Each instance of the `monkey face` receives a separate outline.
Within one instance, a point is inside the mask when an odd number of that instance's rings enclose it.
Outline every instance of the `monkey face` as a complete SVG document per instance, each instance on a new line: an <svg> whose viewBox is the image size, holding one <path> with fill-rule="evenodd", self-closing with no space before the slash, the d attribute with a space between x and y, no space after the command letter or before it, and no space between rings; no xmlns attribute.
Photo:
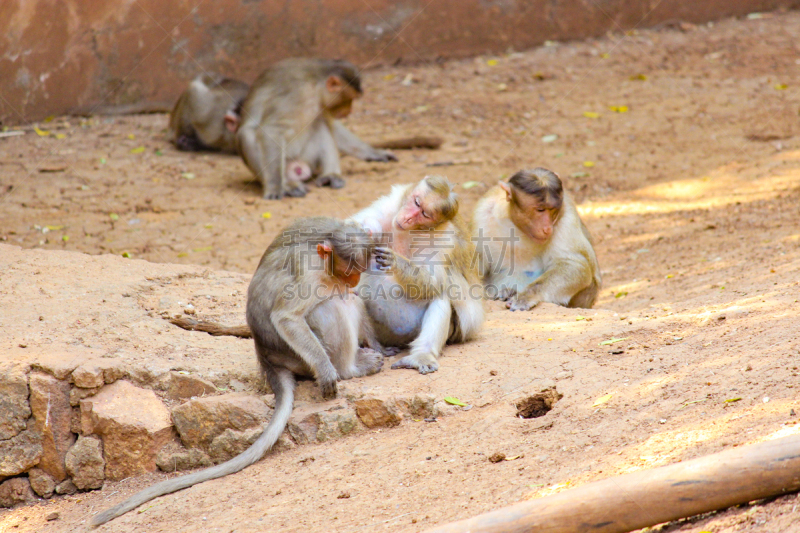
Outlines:
<svg viewBox="0 0 800 533"><path fill-rule="evenodd" d="M523 194L517 194L510 205L509 212L509 217L516 227L527 236L536 242L542 244L548 242L552 235L553 231L554 222L558 214L557 210L552 209L538 201L535 197Z"/></svg>
<svg viewBox="0 0 800 533"><path fill-rule="evenodd" d="M337 76L331 75L326 82L326 90L323 99L323 105L332 117L338 119L346 118L352 112L352 102L362 94Z"/></svg>
<svg viewBox="0 0 800 533"><path fill-rule="evenodd" d="M438 224L438 218L434 209L435 201L431 198L432 194L423 187L417 187L413 189L395 217L394 222L395 226L400 230L407 231L432 228Z"/></svg>

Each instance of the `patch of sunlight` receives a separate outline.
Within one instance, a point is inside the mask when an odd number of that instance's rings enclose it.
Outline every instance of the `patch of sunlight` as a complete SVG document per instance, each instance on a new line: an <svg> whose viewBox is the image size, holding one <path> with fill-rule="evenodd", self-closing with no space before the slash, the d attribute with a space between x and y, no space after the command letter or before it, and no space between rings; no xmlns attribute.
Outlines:
<svg viewBox="0 0 800 533"><path fill-rule="evenodd" d="M767 441L800 434L800 424L795 424L793 425L785 426L767 436L764 440Z"/></svg>
<svg viewBox="0 0 800 533"><path fill-rule="evenodd" d="M677 431L660 433L652 436L646 441L637 447L640 450L638 464L629 466L621 470L622 474L660 466L673 462L676 457L688 448L716 437L710 430L699 430Z"/></svg>

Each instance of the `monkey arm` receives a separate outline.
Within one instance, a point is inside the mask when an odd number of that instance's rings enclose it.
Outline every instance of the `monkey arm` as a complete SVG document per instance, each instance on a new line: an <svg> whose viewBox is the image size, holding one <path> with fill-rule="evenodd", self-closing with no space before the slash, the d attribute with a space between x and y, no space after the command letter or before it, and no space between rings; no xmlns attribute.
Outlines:
<svg viewBox="0 0 800 533"><path fill-rule="evenodd" d="M323 346L308 324L306 317L320 302L309 299L297 298L293 299L277 298L269 318L278 334L307 366L312 370L325 398L335 397L338 374Z"/></svg>
<svg viewBox="0 0 800 533"><path fill-rule="evenodd" d="M377 161L382 162L397 161L397 157L389 151L374 148L349 131L339 120L332 121L332 132L337 148L342 152L365 161Z"/></svg>
<svg viewBox="0 0 800 533"><path fill-rule="evenodd" d="M574 295L584 288L589 286L593 282L591 266L583 257L579 258L563 258L555 260L539 277L508 302L508 307L512 310L525 310L530 309L541 302L548 302L560 305L567 306Z"/></svg>
<svg viewBox="0 0 800 533"><path fill-rule="evenodd" d="M418 264L386 247L376 247L374 253L375 258L380 270L392 272L397 282L405 288L406 298L430 300L441 297L445 290L445 283L448 278L449 265L425 261Z"/></svg>

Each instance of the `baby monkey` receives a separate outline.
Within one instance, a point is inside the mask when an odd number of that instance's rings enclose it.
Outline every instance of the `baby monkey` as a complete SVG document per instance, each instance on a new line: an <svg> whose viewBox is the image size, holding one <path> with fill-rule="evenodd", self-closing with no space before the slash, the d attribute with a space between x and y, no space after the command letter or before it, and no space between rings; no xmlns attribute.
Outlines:
<svg viewBox="0 0 800 533"><path fill-rule="evenodd" d="M543 301L570 307L592 308L598 294L601 282L600 272L589 232L581 220L570 196L563 188L560 178L552 171L542 168L518 172L486 193L474 210L472 231L478 255L479 268L483 276L486 296L493 299L505 300L512 311L530 309Z"/></svg>
<svg viewBox="0 0 800 533"><path fill-rule="evenodd" d="M258 361L275 396L275 408L271 419L261 436L246 451L224 463L198 472L164 481L144 490L119 504L93 517L90 527L96 527L156 497L239 471L259 460L276 442L284 430L292 411L296 376L315 378L325 399L337 396L337 381L377 373L382 367L384 355L365 313L364 303L351 291L358 283L370 260L372 245L369 237L358 225L323 217L297 219L271 243L264 254L249 286L246 312L247 322L253 337Z"/></svg>

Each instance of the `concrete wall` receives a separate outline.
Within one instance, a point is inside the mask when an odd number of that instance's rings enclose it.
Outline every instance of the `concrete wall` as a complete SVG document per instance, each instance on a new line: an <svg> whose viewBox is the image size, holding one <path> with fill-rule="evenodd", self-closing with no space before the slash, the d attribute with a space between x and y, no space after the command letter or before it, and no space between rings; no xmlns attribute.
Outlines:
<svg viewBox="0 0 800 533"><path fill-rule="evenodd" d="M194 0L0 0L0 119L5 125L24 122L82 107L172 101L191 77L206 69L251 81L267 65L280 58L302 55L347 58L366 67L397 61L418 62L439 57L456 57L532 47L549 40L577 39L637 27L645 27L672 20L699 22L781 8L800 7L800 0L400 0L214 0L202 2Z"/></svg>

